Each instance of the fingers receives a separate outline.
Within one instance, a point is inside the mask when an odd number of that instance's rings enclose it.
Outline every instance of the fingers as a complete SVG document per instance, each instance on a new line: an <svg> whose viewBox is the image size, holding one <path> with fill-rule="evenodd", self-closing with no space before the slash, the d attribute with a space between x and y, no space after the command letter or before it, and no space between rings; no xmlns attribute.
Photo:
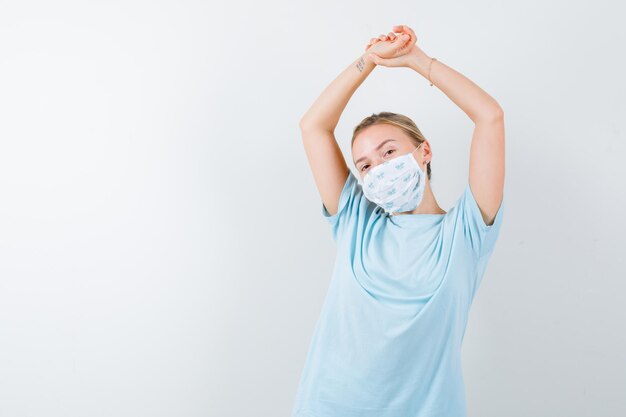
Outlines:
<svg viewBox="0 0 626 417"><path fill-rule="evenodd" d="M410 35L406 34L402 34L396 38L396 43L400 44L410 39Z"/></svg>
<svg viewBox="0 0 626 417"><path fill-rule="evenodd" d="M383 41L388 41L396 42L400 40L406 40L409 38L404 38L398 37L395 32L390 32L386 35L381 33L378 37L372 37L369 41L365 49L366 50L372 45L378 42Z"/></svg>
<svg viewBox="0 0 626 417"><path fill-rule="evenodd" d="M416 36L414 31L409 27L405 25L394 25L393 28L395 32L405 33L409 35L411 37L411 41L413 41L417 40L417 36Z"/></svg>
<svg viewBox="0 0 626 417"><path fill-rule="evenodd" d="M371 38L367 45L366 49L370 47L371 45L380 41L384 41L388 40L389 35L387 35L381 34L380 36L376 38L376 37Z"/></svg>
<svg viewBox="0 0 626 417"><path fill-rule="evenodd" d="M412 29L409 27L405 25L397 25L393 26L394 31L400 31L400 32L409 34L414 33Z"/></svg>

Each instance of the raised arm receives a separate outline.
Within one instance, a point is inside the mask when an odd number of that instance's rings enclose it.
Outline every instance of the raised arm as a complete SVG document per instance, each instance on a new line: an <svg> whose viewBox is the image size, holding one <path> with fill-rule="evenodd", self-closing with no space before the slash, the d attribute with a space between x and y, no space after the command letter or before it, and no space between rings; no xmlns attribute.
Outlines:
<svg viewBox="0 0 626 417"><path fill-rule="evenodd" d="M415 44L413 49L406 54L410 61L408 66L427 78L464 111L473 122L475 126L470 147L469 176L469 185L480 210L486 225L492 224L499 209L502 201L504 185L505 165L504 116L503 111L496 100L465 76L445 64L438 59L434 61ZM412 30L404 25L393 29L414 35Z"/></svg>
<svg viewBox="0 0 626 417"><path fill-rule="evenodd" d="M333 215L337 212L340 195L349 173L349 169L335 138L334 131L344 109L353 94L375 67L369 58L361 55L345 69L327 86L302 118L299 124L307 158L314 177L315 183L323 203L329 213Z"/></svg>
<svg viewBox="0 0 626 417"><path fill-rule="evenodd" d="M357 58L346 68L327 86L302 118L299 124L306 153L321 199L328 212L333 215L337 212L340 195L349 173L349 169L335 138L334 131L341 115L352 95L376 66L368 56L368 51L373 50L391 56L401 50L406 40L392 36L394 40L374 45Z"/></svg>

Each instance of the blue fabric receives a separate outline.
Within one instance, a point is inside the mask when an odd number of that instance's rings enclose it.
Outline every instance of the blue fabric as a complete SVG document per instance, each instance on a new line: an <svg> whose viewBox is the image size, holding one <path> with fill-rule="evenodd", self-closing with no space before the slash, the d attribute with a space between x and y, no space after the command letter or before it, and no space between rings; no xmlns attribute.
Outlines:
<svg viewBox="0 0 626 417"><path fill-rule="evenodd" d="M322 214L330 224L337 251L332 278L309 347L292 411L292 417L466 417L466 403L461 362L461 347L471 304L497 240L504 210L504 198L492 226L485 224L468 183L463 193L446 214L403 214L391 216L363 196L361 185L351 170L340 196L338 212L331 216L322 203Z"/></svg>

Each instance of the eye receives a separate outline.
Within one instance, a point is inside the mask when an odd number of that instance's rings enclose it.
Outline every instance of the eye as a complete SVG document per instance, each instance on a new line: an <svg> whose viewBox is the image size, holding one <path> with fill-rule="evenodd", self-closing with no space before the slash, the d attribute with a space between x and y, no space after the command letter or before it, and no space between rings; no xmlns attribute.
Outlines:
<svg viewBox="0 0 626 417"><path fill-rule="evenodd" d="M395 152L395 149L390 149L388 150L387 150L383 156L386 156L391 153ZM370 165L366 164L361 167L361 172L367 167Z"/></svg>

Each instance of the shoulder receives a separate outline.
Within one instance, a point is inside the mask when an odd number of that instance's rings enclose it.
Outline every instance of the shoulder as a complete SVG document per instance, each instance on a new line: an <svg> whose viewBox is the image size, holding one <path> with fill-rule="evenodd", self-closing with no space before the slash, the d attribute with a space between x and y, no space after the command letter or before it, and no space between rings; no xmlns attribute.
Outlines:
<svg viewBox="0 0 626 417"><path fill-rule="evenodd" d="M350 171L347 177L340 195L337 212L331 215L326 208L323 203L321 208L323 217L330 223L335 240L338 235L351 226L355 226L362 225L374 215L379 215L384 211L379 206L365 198L362 190L362 186L355 175Z"/></svg>
<svg viewBox="0 0 626 417"><path fill-rule="evenodd" d="M454 222L461 233L460 235L468 242L474 252L479 258L490 254L493 250L500 231L503 220L506 199L503 196L501 205L491 223L487 224L474 196L468 182L463 191L447 214L449 221Z"/></svg>

